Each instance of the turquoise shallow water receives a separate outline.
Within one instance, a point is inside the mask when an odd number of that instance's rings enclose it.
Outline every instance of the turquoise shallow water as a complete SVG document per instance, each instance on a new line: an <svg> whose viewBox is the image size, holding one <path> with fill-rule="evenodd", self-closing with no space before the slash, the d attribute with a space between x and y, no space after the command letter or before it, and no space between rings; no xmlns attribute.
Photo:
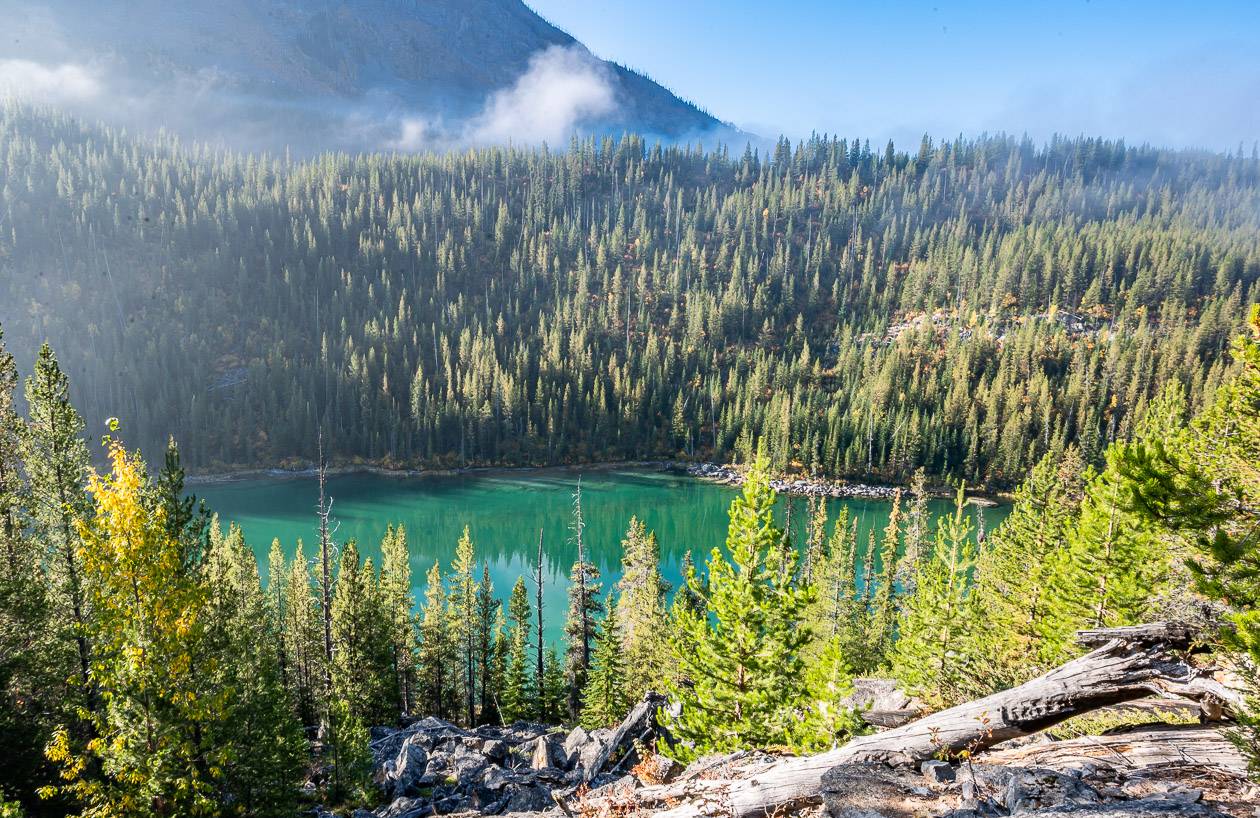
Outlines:
<svg viewBox="0 0 1260 818"><path fill-rule="evenodd" d="M487 560L497 595L505 600L518 576L532 569L540 528L544 536L545 616L550 639L560 638L568 572L577 556L571 530L572 496L580 473L572 470L531 471L399 478L360 473L328 478L338 541L356 540L361 553L375 557L387 522L406 525L415 595L420 598L426 571L438 560L446 572L464 525L468 526L480 560ZM581 474L586 546L607 587L619 576L620 542L631 516L638 515L659 538L665 578L677 586L683 554L689 549L701 566L710 551L724 543L729 505L738 490L667 472L627 470L596 470ZM314 478L255 478L193 487L225 525L231 520L240 525L264 572L272 538L278 538L290 557L299 538L303 538L308 556L318 537L314 510L319 492ZM868 531L885 527L890 504L880 501L828 500L832 519L843 504L858 521L859 543L865 543ZM794 499L793 529L802 536L806 511L804 498ZM985 509L985 526L990 529L1006 515L1006 507ZM952 506L943 500L933 500L933 514L947 513ZM778 501L781 525L787 500Z"/></svg>

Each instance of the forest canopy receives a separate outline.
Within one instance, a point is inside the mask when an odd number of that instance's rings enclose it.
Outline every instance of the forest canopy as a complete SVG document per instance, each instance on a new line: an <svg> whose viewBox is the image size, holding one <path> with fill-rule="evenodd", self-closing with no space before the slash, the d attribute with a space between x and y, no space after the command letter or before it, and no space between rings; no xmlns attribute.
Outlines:
<svg viewBox="0 0 1260 818"><path fill-rule="evenodd" d="M1227 351L1260 279L1260 158L1141 147L1097 139L1056 139L1045 145L1002 136L921 144L913 153L825 135L765 152L652 145L635 136L573 142L566 150L494 148L425 155L326 155L307 161L226 153L164 139L152 141L11 103L0 110L0 322L23 368L46 339L60 350L86 418L122 416L143 451L160 451L169 433L181 440L186 463L198 470L313 461L319 428L334 462L422 465L530 464L672 457L747 460L762 439L773 468L799 467L835 475L904 481L918 466L980 485L1013 487L1041 457L1078 445L1085 462L1100 465L1108 442L1129 436L1164 383L1179 382L1193 411L1223 382L1231 365Z"/></svg>

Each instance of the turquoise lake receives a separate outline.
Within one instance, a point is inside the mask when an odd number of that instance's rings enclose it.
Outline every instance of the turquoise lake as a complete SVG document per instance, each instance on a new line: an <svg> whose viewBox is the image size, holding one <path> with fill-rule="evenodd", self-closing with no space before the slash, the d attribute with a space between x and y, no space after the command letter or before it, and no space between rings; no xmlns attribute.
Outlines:
<svg viewBox="0 0 1260 818"><path fill-rule="evenodd" d="M660 540L663 576L677 587L683 554L690 549L698 565L725 540L728 507L739 490L668 471L544 469L440 476L396 477L363 473L328 478L337 543L355 539L362 555L378 557L380 539L388 523L405 524L410 547L413 588L417 599L421 598L426 571L438 560L445 574L464 526L469 528L480 561L487 560L497 596L505 600L517 577L533 569L540 529L544 539L544 615L550 639L560 638L568 573L577 556L571 529L573 495L580 475L586 524L584 539L591 561L599 568L605 590L619 577L620 542L631 517L638 515ZM289 557L301 537L309 557L318 538L315 510L319 490L314 477L251 478L191 486L191 491L206 501L225 527L229 521L239 524L265 571L272 538L278 538ZM831 519L846 505L858 522L859 543L865 543L868 531L886 526L890 505L886 501L827 500ZM792 526L798 543L805 530L806 500L793 497ZM991 530L1008 512L1007 506L983 509L985 528ZM931 501L932 514L948 514L953 505L944 500ZM779 498L780 525L787 512L787 498Z"/></svg>

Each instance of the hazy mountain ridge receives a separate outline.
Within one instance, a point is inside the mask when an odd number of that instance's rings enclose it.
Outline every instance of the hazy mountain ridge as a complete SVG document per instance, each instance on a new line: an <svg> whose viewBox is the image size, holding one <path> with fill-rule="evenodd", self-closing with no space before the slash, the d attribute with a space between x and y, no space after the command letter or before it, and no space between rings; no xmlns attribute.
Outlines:
<svg viewBox="0 0 1260 818"><path fill-rule="evenodd" d="M167 127L182 135L248 149L369 150L450 146L455 142L558 141L574 130L590 133L629 130L671 138L701 135L723 126L716 119L638 73L592 56L584 46L516 0L316 0L312 2L231 0L199 6L143 1L42 0L39 4L0 0L0 12L11 34L0 41L0 88L134 127Z"/></svg>

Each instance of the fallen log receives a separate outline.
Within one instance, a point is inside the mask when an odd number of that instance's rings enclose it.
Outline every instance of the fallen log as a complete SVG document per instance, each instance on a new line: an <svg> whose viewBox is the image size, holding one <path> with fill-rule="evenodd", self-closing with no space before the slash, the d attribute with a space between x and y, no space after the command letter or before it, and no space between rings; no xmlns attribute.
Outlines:
<svg viewBox="0 0 1260 818"><path fill-rule="evenodd" d="M584 780L588 782L609 769L609 764L616 759L623 759L634 747L635 741L647 743L658 730L657 715L659 711L667 702L665 697L657 693L649 691L644 697L619 724L609 741L600 751L589 768L584 771ZM611 769L618 769L619 765L614 765Z"/></svg>
<svg viewBox="0 0 1260 818"><path fill-rule="evenodd" d="M1155 767L1197 767L1212 768L1242 775L1247 771L1247 759L1221 728L1205 725L1171 725L1157 724L1142 726L1098 736L1086 736L987 752L977 759L982 764L1039 767L1060 771L1090 767L1105 766L1120 770L1143 769Z"/></svg>
<svg viewBox="0 0 1260 818"><path fill-rule="evenodd" d="M784 807L818 800L823 772L844 763L914 764L931 758L981 750L1010 739L1030 735L1072 717L1103 707L1154 695L1230 700L1231 694L1185 660L1184 652L1191 648L1193 634L1189 628L1175 623L1158 623L1136 627L1083 632L1082 643L1097 646L1088 653L1022 685L930 715L895 729L854 739L840 748L814 756L782 759L741 771L736 779L695 781L640 790L639 803L661 809L674 818L698 815L730 815L736 818L765 814Z"/></svg>

